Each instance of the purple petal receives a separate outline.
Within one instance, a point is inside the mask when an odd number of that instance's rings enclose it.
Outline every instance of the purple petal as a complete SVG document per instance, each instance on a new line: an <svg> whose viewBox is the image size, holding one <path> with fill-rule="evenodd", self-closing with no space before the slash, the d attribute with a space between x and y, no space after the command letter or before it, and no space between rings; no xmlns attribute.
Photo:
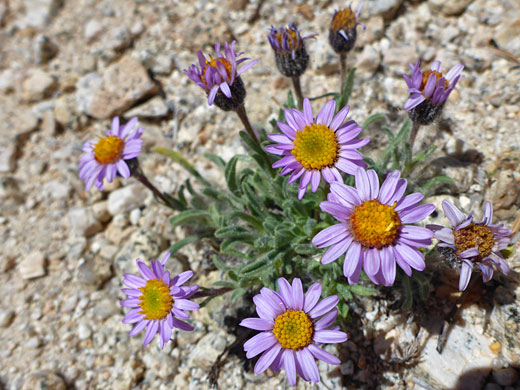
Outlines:
<svg viewBox="0 0 520 390"><path fill-rule="evenodd" d="M414 94L409 97L409 99L405 102L404 109L406 110L410 110L422 103L424 100L425 102L425 97L421 94Z"/></svg>
<svg viewBox="0 0 520 390"><path fill-rule="evenodd" d="M420 271L424 270L425 266L424 256L421 252L416 249L404 244L398 242L394 247L394 252L401 261L406 263L416 270Z"/></svg>
<svg viewBox="0 0 520 390"><path fill-rule="evenodd" d="M347 251L351 244L354 236L350 235L342 241L332 245L330 247L327 251L323 256L321 260L321 264L328 264L332 262L337 259Z"/></svg>
<svg viewBox="0 0 520 390"><path fill-rule="evenodd" d="M129 337L132 337L136 335L142 331L146 326L148 322L149 321L143 320L142 321L136 324L129 334Z"/></svg>
<svg viewBox="0 0 520 390"><path fill-rule="evenodd" d="M388 174L380 189L379 198L380 202L384 204L388 204L389 198L390 200L393 194L394 194L397 183L400 177L400 171L393 171Z"/></svg>
<svg viewBox="0 0 520 390"><path fill-rule="evenodd" d="M477 257L479 254L479 252L478 247L474 247L466 250L458 254L458 256L464 259L469 258Z"/></svg>
<svg viewBox="0 0 520 390"><path fill-rule="evenodd" d="M303 110L304 116L306 120L307 124L312 124L314 120L312 108L310 102L308 98L304 98L303 105Z"/></svg>
<svg viewBox="0 0 520 390"><path fill-rule="evenodd" d="M273 345L278 344L278 341L272 332L268 331L269 332L263 332L256 335L247 341L244 345L244 349L247 353L247 358L252 358L272 347Z"/></svg>
<svg viewBox="0 0 520 390"><path fill-rule="evenodd" d="M277 125L282 133L286 135L289 139L294 140L296 139L296 130L285 123L281 122L277 122Z"/></svg>
<svg viewBox="0 0 520 390"><path fill-rule="evenodd" d="M335 238L339 236L340 237L344 237L344 235L348 233L346 225L342 223L330 226L318 233L312 240L312 244L319 248L331 245L325 245L331 241L330 240Z"/></svg>
<svg viewBox="0 0 520 390"><path fill-rule="evenodd" d="M256 295L253 300L256 306L256 310L260 318L270 321L274 321L275 318L279 315L278 311L274 309L272 305L268 303L264 297L260 295Z"/></svg>
<svg viewBox="0 0 520 390"><path fill-rule="evenodd" d="M318 383L320 380L320 375L317 366L313 357L306 347L302 349L297 351L296 352L296 358L300 365L302 369L308 377L311 382Z"/></svg>
<svg viewBox="0 0 520 390"><path fill-rule="evenodd" d="M349 112L350 106L347 105L342 109L338 112L330 124L330 129L334 131L335 131L339 128L346 118Z"/></svg>
<svg viewBox="0 0 520 390"><path fill-rule="evenodd" d="M367 275L372 276L376 274L379 270L380 265L381 261L379 251L377 248L369 248L365 250L364 257L363 269L364 269Z"/></svg>
<svg viewBox="0 0 520 390"><path fill-rule="evenodd" d="M321 178L321 175L319 170L314 170L312 171L311 182L311 190L312 192L316 192L319 186Z"/></svg>
<svg viewBox="0 0 520 390"><path fill-rule="evenodd" d="M335 295L333 295L326 298L325 298L317 304L316 305L308 314L311 318L315 319L320 317L331 310L336 306L339 301L339 298Z"/></svg>
<svg viewBox="0 0 520 390"><path fill-rule="evenodd" d="M350 247L345 257L345 260L343 266L343 272L344 276L348 278L350 284L356 284L359 277L362 264L362 247L358 242L354 242Z"/></svg>
<svg viewBox="0 0 520 390"><path fill-rule="evenodd" d="M435 231L434 235L437 239L447 243L450 244L454 245L454 239L453 230L448 228L443 227L439 230ZM426 226L430 226L432 225L428 225Z"/></svg>
<svg viewBox="0 0 520 390"><path fill-rule="evenodd" d="M174 305L176 307L182 310L191 311L195 311L200 309L200 306L196 303L186 299L176 299Z"/></svg>
<svg viewBox="0 0 520 390"><path fill-rule="evenodd" d="M321 284L319 282L312 284L307 291L305 295L304 301L304 305L303 309L305 313L307 313L313 309L318 301L321 295L322 288Z"/></svg>
<svg viewBox="0 0 520 390"><path fill-rule="evenodd" d="M138 276L133 274L125 273L123 279L123 283L129 287L138 289L144 287L146 284L146 280L141 277Z"/></svg>
<svg viewBox="0 0 520 390"><path fill-rule="evenodd" d="M315 345L314 344L310 344L307 348L313 356L317 359L333 365L340 365L341 361L335 356L321 349Z"/></svg>
<svg viewBox="0 0 520 390"><path fill-rule="evenodd" d="M333 308L330 312L326 314L315 323L315 330L322 330L327 328L330 327L337 317L339 311L335 308Z"/></svg>
<svg viewBox="0 0 520 390"><path fill-rule="evenodd" d="M347 340L347 336L344 332L332 330L318 330L320 331L316 331L314 335L313 340L318 343L339 343L343 342Z"/></svg>
<svg viewBox="0 0 520 390"><path fill-rule="evenodd" d="M240 324L238 325L245 327L256 330L261 331L263 331L272 330L274 326L274 322L259 318L247 318L243 320L242 320Z"/></svg>
<svg viewBox="0 0 520 390"><path fill-rule="evenodd" d="M330 187L331 192L338 196L343 203L352 208L362 203L361 199L359 197L358 193L353 187L347 186L342 183L332 183Z"/></svg>
<svg viewBox="0 0 520 390"><path fill-rule="evenodd" d="M379 193L379 180L377 175L375 171L373 170L370 170L366 171L368 179L370 186L370 199L375 199L378 197Z"/></svg>
<svg viewBox="0 0 520 390"><path fill-rule="evenodd" d="M328 201L324 201L320 203L320 208L322 211L330 214L340 221L345 221L349 219L351 212L347 207L340 204Z"/></svg>
<svg viewBox="0 0 520 390"><path fill-rule="evenodd" d="M152 320L154 321L149 321L145 334L144 342L144 346L148 345L152 340L157 333L159 325L158 321L156 320Z"/></svg>
<svg viewBox="0 0 520 390"><path fill-rule="evenodd" d="M400 200L397 204L395 208L396 211L401 211L413 206L420 202L424 197L424 195L420 193L415 193L408 195Z"/></svg>
<svg viewBox="0 0 520 390"><path fill-rule="evenodd" d="M392 247L384 247L381 251L381 267L382 271L385 281L385 286L390 286L394 284L396 273L396 262L394 253Z"/></svg>
<svg viewBox="0 0 520 390"><path fill-rule="evenodd" d="M280 352L282 348L280 344L276 343L267 350L264 353L259 359L254 367L254 371L257 375L265 371L273 362Z"/></svg>
<svg viewBox="0 0 520 390"><path fill-rule="evenodd" d="M459 291L463 291L466 289L471 277L473 265L472 264L465 261L463 261L461 267L460 277L459 282Z"/></svg>
<svg viewBox="0 0 520 390"><path fill-rule="evenodd" d="M293 309L297 311L302 310L302 309L304 305L304 297L302 284L300 279L298 278L294 278L292 284L293 299L294 305Z"/></svg>
<svg viewBox="0 0 520 390"><path fill-rule="evenodd" d="M435 206L431 204L425 204L399 212L399 215L402 223L414 223L422 220L431 214L435 210Z"/></svg>
<svg viewBox="0 0 520 390"><path fill-rule="evenodd" d="M122 321L123 324L130 324L135 323L142 320L144 317L144 315L139 313L140 310L141 312L141 307L138 307L129 311L125 316Z"/></svg>
<svg viewBox="0 0 520 390"><path fill-rule="evenodd" d="M289 349L285 349L282 353L283 364L286 372L286 375L291 386L295 386L296 384L296 372L295 357L295 353L293 350Z"/></svg>
<svg viewBox="0 0 520 390"><path fill-rule="evenodd" d="M360 200L364 202L365 201L370 200L370 184L367 173L364 169L360 168L355 172L355 184Z"/></svg>
<svg viewBox="0 0 520 390"><path fill-rule="evenodd" d="M443 200L442 205L442 207L446 216L452 224L454 226L456 226L463 222L466 218L464 214L448 200Z"/></svg>
<svg viewBox="0 0 520 390"><path fill-rule="evenodd" d="M328 127L329 127L330 124L332 120L332 118L334 114L336 103L334 100L330 100L320 111L317 116L316 121L317 124L323 124Z"/></svg>
<svg viewBox="0 0 520 390"><path fill-rule="evenodd" d="M485 202L484 219L484 223L488 224L492 223L493 211L492 207L491 202L487 201Z"/></svg>
<svg viewBox="0 0 520 390"><path fill-rule="evenodd" d="M293 298L292 288L288 281L284 278L283 277L278 279L278 284L281 297L287 307L293 307L295 306Z"/></svg>
<svg viewBox="0 0 520 390"><path fill-rule="evenodd" d="M434 90L437 78L435 74L433 73L432 72L429 76L424 88L424 94L426 98L430 98Z"/></svg>

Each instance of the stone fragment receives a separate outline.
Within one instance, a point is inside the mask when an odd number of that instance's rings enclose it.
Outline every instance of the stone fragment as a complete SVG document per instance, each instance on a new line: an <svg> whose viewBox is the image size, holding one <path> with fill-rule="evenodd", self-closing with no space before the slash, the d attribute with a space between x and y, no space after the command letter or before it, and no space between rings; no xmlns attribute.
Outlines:
<svg viewBox="0 0 520 390"><path fill-rule="evenodd" d="M0 172L13 172L16 167L17 149L14 144L11 143L5 147L0 146Z"/></svg>
<svg viewBox="0 0 520 390"><path fill-rule="evenodd" d="M189 367L209 368L214 364L217 358L224 350L227 344L226 337L226 333L221 330L211 332L201 338L189 356L188 361Z"/></svg>
<svg viewBox="0 0 520 390"><path fill-rule="evenodd" d="M105 49L117 51L121 51L125 49L132 44L132 37L128 29L124 26L117 26L110 29L107 33L107 37L103 40L104 46L105 44Z"/></svg>
<svg viewBox="0 0 520 390"><path fill-rule="evenodd" d="M94 41L103 31L104 27L99 21L95 19L91 19L85 26L84 35L88 42Z"/></svg>
<svg viewBox="0 0 520 390"><path fill-rule="evenodd" d="M429 0L428 3L432 9L432 11L439 11L448 16L456 15L460 15L473 0Z"/></svg>
<svg viewBox="0 0 520 390"><path fill-rule="evenodd" d="M104 200L93 204L92 209L94 215L97 220L103 223L107 222L111 219L111 215L108 211L108 201Z"/></svg>
<svg viewBox="0 0 520 390"><path fill-rule="evenodd" d="M156 96L140 105L137 106L128 111L123 115L125 119L129 119L134 117L145 118L159 118L163 117L167 115L169 110L165 102L160 96Z"/></svg>
<svg viewBox="0 0 520 390"><path fill-rule="evenodd" d="M98 289L113 276L113 270L112 272L111 262L104 259L98 256L94 256L87 259L81 258L78 263L78 267L76 272L75 279L84 286L95 290Z"/></svg>
<svg viewBox="0 0 520 390"><path fill-rule="evenodd" d="M157 92L157 87L150 78L144 67L137 61L131 57L125 56L115 63L109 66L105 71L103 75L103 82L94 92L90 103L87 109L87 113L99 119L109 118L124 111L130 107L137 101L153 94Z"/></svg>
<svg viewBox="0 0 520 390"><path fill-rule="evenodd" d="M90 338L92 334L92 330L90 326L84 323L80 323L77 329L79 339L81 340L85 340Z"/></svg>
<svg viewBox="0 0 520 390"><path fill-rule="evenodd" d="M13 310L8 310L0 309L0 328L6 328L10 326L14 318L15 314Z"/></svg>
<svg viewBox="0 0 520 390"><path fill-rule="evenodd" d="M377 71L381 62L381 57L379 51L372 46L365 46L361 54L356 57L356 68L357 68L370 74L372 74Z"/></svg>
<svg viewBox="0 0 520 390"><path fill-rule="evenodd" d="M95 217L91 209L84 207L75 207L70 209L67 216L68 220L68 224L72 229L76 236L80 236L89 237L102 230L102 226L99 222Z"/></svg>
<svg viewBox="0 0 520 390"><path fill-rule="evenodd" d="M377 15L383 16L387 20L392 18L397 10L400 6L404 0L376 0L371 2L369 7L365 6L367 10L364 12L369 12L370 16ZM363 10L360 16L363 17Z"/></svg>
<svg viewBox="0 0 520 390"><path fill-rule="evenodd" d="M93 102L95 93L102 84L103 80L101 76L94 72L90 72L92 73L88 73L79 79L76 84L76 106L77 112L82 113L87 113L90 106Z"/></svg>
<svg viewBox="0 0 520 390"><path fill-rule="evenodd" d="M50 96L54 90L57 84L55 79L50 75L44 71L40 69L36 69L29 78L28 78L22 83L23 97L25 101L32 102L41 100Z"/></svg>
<svg viewBox="0 0 520 390"><path fill-rule="evenodd" d="M22 386L21 390L50 390L48 389L57 390L66 390L66 385L62 378L56 374L52 372L47 370L42 370L44 371L34 372L27 376Z"/></svg>
<svg viewBox="0 0 520 390"><path fill-rule="evenodd" d="M520 55L520 39L517 38L520 36L520 17L513 20L510 20L498 26L493 37L498 47L501 49L509 52L518 58Z"/></svg>
<svg viewBox="0 0 520 390"><path fill-rule="evenodd" d="M45 137L52 137L56 135L57 131L57 125L53 109L49 109L51 110L47 110L42 113L42 120L40 126L40 128L42 132Z"/></svg>
<svg viewBox="0 0 520 390"><path fill-rule="evenodd" d="M383 65L396 65L404 70L410 62L415 64L417 60L417 52L414 46L402 46L392 47L387 50L383 51Z"/></svg>
<svg viewBox="0 0 520 390"><path fill-rule="evenodd" d="M493 371L492 375L495 380L499 385L504 386L510 386L518 383L519 376L518 371L511 367L507 367L509 368L504 368Z"/></svg>
<svg viewBox="0 0 520 390"><path fill-rule="evenodd" d="M358 25L358 32L356 42L356 46L363 47L381 38L385 31L384 18L381 16L372 16L368 21L364 22L367 28L364 30Z"/></svg>
<svg viewBox="0 0 520 390"><path fill-rule="evenodd" d="M45 263L45 259L43 254L39 251L34 251L30 253L19 263L18 268L21 275L23 279L31 279L40 277L45 275L45 269L44 267Z"/></svg>
<svg viewBox="0 0 520 390"><path fill-rule="evenodd" d="M494 298L493 307L490 318L490 328L493 332L496 339L501 343L502 347L501 351L504 357L510 362L520 362L520 345L518 342L518 336L520 333L520 314L518 310L518 301L520 298L520 278L516 275L512 275L512 279L504 278L505 286L499 286L496 290L493 297Z"/></svg>
<svg viewBox="0 0 520 390"><path fill-rule="evenodd" d="M129 185L111 192L108 198L108 211L113 216L127 212L135 208L141 207L144 203L147 194L147 190L141 183L135 183L130 185Z"/></svg>
<svg viewBox="0 0 520 390"><path fill-rule="evenodd" d="M77 130L79 122L79 113L77 109L77 100L74 94L66 94L61 96L55 100L54 109L54 116L57 122L61 125L66 129Z"/></svg>
<svg viewBox="0 0 520 390"><path fill-rule="evenodd" d="M62 183L57 180L52 180L44 185L43 189L44 193L49 194L51 198L58 200L64 200L69 198L72 190L72 188L69 184Z"/></svg>
<svg viewBox="0 0 520 390"><path fill-rule="evenodd" d="M58 52L58 48L56 44L52 42L48 36L44 34L40 34L35 38L34 47L34 51L35 61L38 65L43 64L47 62L51 59L55 57Z"/></svg>
<svg viewBox="0 0 520 390"><path fill-rule="evenodd" d="M2 93L6 93L12 91L14 87L13 78L14 78L14 74L12 70L10 69L6 69L1 72L0 73L0 92Z"/></svg>
<svg viewBox="0 0 520 390"><path fill-rule="evenodd" d="M23 6L25 10L25 14L15 24L19 29L34 28L41 28L46 26L56 14L61 4L61 0L23 0Z"/></svg>

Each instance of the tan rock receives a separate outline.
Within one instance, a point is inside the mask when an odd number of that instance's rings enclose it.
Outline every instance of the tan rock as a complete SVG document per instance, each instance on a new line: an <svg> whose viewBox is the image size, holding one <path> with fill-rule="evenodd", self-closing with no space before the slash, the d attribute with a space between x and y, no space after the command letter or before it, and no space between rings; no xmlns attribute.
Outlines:
<svg viewBox="0 0 520 390"><path fill-rule="evenodd" d="M45 263L45 259L43 254L39 251L34 251L29 254L19 263L18 268L21 275L23 279L31 279L40 277L45 275L45 269L44 267Z"/></svg>
<svg viewBox="0 0 520 390"><path fill-rule="evenodd" d="M42 70L36 69L30 77L25 80L22 85L23 95L23 100L30 102L34 101L38 101L50 96L55 89L57 85L56 80L50 75Z"/></svg>

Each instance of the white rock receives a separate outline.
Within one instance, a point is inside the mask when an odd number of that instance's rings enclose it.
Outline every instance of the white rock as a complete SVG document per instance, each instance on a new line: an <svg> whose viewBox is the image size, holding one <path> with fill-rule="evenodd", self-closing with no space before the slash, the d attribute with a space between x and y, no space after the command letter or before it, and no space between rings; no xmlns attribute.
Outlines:
<svg viewBox="0 0 520 390"><path fill-rule="evenodd" d="M11 172L15 170L16 166L16 161L17 151L15 145L11 143L5 147L0 147L0 172Z"/></svg>
<svg viewBox="0 0 520 390"><path fill-rule="evenodd" d="M92 104L97 89L102 83L102 77L95 72L91 72L82 77L77 81L76 86L76 107L78 112L82 113L88 111L88 107Z"/></svg>
<svg viewBox="0 0 520 390"><path fill-rule="evenodd" d="M29 254L19 263L18 268L21 275L23 279L30 279L40 277L45 275L45 271L44 267L45 261L44 255L39 251L34 251Z"/></svg>
<svg viewBox="0 0 520 390"><path fill-rule="evenodd" d="M520 39L518 39L520 32L520 17L515 20L512 17L508 22L502 23L497 29L494 35L494 39L500 49L505 50L511 52L515 56L520 56Z"/></svg>
<svg viewBox="0 0 520 390"><path fill-rule="evenodd" d="M90 338L92 334L92 330L89 325L82 323L81 322L77 329L79 339L81 340L85 340Z"/></svg>
<svg viewBox="0 0 520 390"><path fill-rule="evenodd" d="M52 42L52 41L47 35L41 34L35 38L34 45L34 50L35 62L38 64L42 64L47 62L55 56L58 52L58 48L56 44Z"/></svg>
<svg viewBox="0 0 520 390"><path fill-rule="evenodd" d="M29 27L40 28L45 26L49 23L51 19L56 13L60 5L60 0L23 0L24 8L26 12L22 18L15 23L21 30Z"/></svg>
<svg viewBox="0 0 520 390"><path fill-rule="evenodd" d="M165 102L160 96L156 96L142 104L131 109L124 114L124 118L129 119L134 117L147 118L159 118L163 117L167 115L169 110Z"/></svg>
<svg viewBox="0 0 520 390"><path fill-rule="evenodd" d="M101 222L104 223L108 222L111 218L111 216L109 212L108 211L108 201L104 200L96 203L92 206L92 210L95 218Z"/></svg>
<svg viewBox="0 0 520 390"><path fill-rule="evenodd" d="M23 93L24 100L31 102L32 101L38 101L49 96L52 92L56 86L56 82L54 78L50 75L44 71L40 69L36 69L29 78L24 81L22 85Z"/></svg>
<svg viewBox="0 0 520 390"><path fill-rule="evenodd" d="M13 81L14 75L12 69L5 69L4 71L0 72L0 92L5 93L6 93L13 89L14 85Z"/></svg>
<svg viewBox="0 0 520 390"><path fill-rule="evenodd" d="M365 46L362 52L359 56L356 56L356 67L370 74L372 74L377 70L379 66L381 61L381 57L379 51L372 46Z"/></svg>
<svg viewBox="0 0 520 390"><path fill-rule="evenodd" d="M88 42L92 41L100 35L104 28L104 27L98 20L94 19L91 19L85 26L84 35Z"/></svg>
<svg viewBox="0 0 520 390"><path fill-rule="evenodd" d="M91 209L83 207L74 207L69 210L68 215L68 223L69 225L77 236L82 236L89 237L102 230L102 226L99 222L95 217Z"/></svg>
<svg viewBox="0 0 520 390"><path fill-rule="evenodd" d="M142 214L140 209L136 208L137 209L133 209L130 213L129 220L130 218L130 223L133 225L138 225L139 221L140 218Z"/></svg>
<svg viewBox="0 0 520 390"><path fill-rule="evenodd" d="M70 185L54 180L45 184L44 188L44 192L49 194L54 199L59 200L68 199L70 195L72 189Z"/></svg>
<svg viewBox="0 0 520 390"><path fill-rule="evenodd" d="M209 333L201 338L189 356L189 365L192 367L209 368L215 362L217 357L222 353L225 348L227 343L226 338L226 333L221 330Z"/></svg>
<svg viewBox="0 0 520 390"><path fill-rule="evenodd" d="M111 192L108 198L108 211L113 216L124 213L136 208L143 206L147 194L146 189L141 183L135 183L116 190Z"/></svg>

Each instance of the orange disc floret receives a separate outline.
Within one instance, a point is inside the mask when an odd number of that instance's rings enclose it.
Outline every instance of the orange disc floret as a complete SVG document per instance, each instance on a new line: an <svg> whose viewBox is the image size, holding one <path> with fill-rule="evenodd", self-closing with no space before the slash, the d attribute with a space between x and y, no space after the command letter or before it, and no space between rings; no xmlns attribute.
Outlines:
<svg viewBox="0 0 520 390"><path fill-rule="evenodd" d="M493 248L495 243L493 233L489 227L482 225L478 225L472 223L466 227L460 229L453 232L456 249L456 253L459 254L468 249L477 247L479 254L476 260L480 260L491 254Z"/></svg>
<svg viewBox="0 0 520 390"><path fill-rule="evenodd" d="M124 141L120 138L116 136L107 136L99 139L94 148L94 156L97 161L101 164L107 164L114 163L121 159L124 148Z"/></svg>
<svg viewBox="0 0 520 390"><path fill-rule="evenodd" d="M273 332L277 340L279 341L283 348L297 350L306 347L311 343L314 332L314 326L311 320L307 314L301 310L299 311L288 310L284 313L279 315L275 320Z"/></svg>
<svg viewBox="0 0 520 390"><path fill-rule="evenodd" d="M146 320L159 320L165 318L172 308L174 301L170 293L169 287L161 280L149 279L144 287L140 288L142 294L139 298L140 302L139 305L142 309L139 313L144 315Z"/></svg>
<svg viewBox="0 0 520 390"><path fill-rule="evenodd" d="M335 32L337 32L343 29L351 29L355 28L356 24L356 17L354 13L351 9L347 8L348 9L342 9L337 12L333 18L331 25L331 29Z"/></svg>
<svg viewBox="0 0 520 390"><path fill-rule="evenodd" d="M324 125L312 124L304 127L304 131L297 131L292 153L298 162L307 169L321 169L328 166L333 166L337 159L339 148L335 132Z"/></svg>
<svg viewBox="0 0 520 390"><path fill-rule="evenodd" d="M217 68L217 63L220 62L225 67L228 77L231 78L232 72L232 64L225 58L221 57L214 59L212 57L210 61L206 61L206 65L204 67L200 76L202 82L207 85L206 78L205 79L206 72L209 66L210 67Z"/></svg>

